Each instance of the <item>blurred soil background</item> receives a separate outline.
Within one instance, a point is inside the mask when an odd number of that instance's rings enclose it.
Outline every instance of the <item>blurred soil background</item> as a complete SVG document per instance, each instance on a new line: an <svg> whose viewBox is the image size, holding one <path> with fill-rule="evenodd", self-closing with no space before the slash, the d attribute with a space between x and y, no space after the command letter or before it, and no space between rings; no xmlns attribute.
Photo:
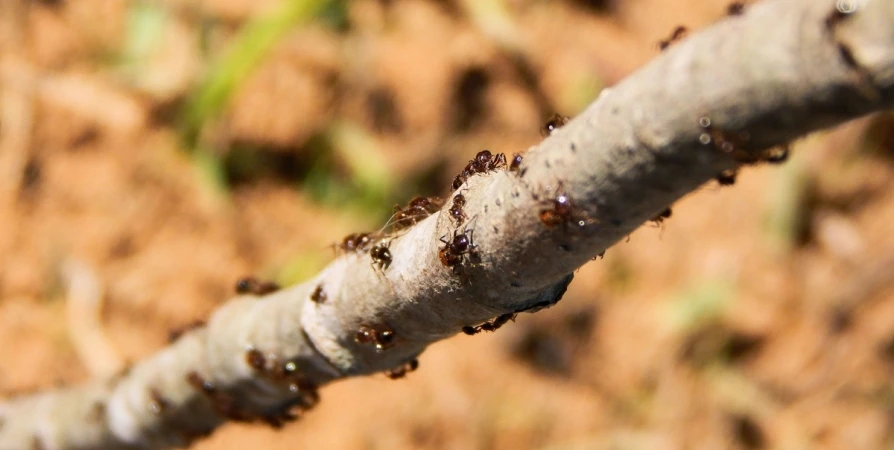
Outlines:
<svg viewBox="0 0 894 450"><path fill-rule="evenodd" d="M659 0L312 1L302 0L1 0L0 11L0 388L3 397L83 381L150 354L166 344L169 331L203 318L232 295L236 279L251 274L287 285L308 278L333 258L332 244L351 232L380 228L396 205L416 195L445 195L453 177L478 150L517 153L540 141L539 126L554 112L575 116L599 93L658 54L658 44L679 24L694 30L725 18L725 1ZM421 355L419 370L396 382L379 375L324 387L320 406L278 432L261 425L228 425L192 448L499 449L874 449L894 447L894 189L894 117L877 115L799 140L785 166L746 168L732 188L709 184L678 203L663 226L647 225L580 270L563 302L548 311L522 316L496 333L450 338Z"/></svg>

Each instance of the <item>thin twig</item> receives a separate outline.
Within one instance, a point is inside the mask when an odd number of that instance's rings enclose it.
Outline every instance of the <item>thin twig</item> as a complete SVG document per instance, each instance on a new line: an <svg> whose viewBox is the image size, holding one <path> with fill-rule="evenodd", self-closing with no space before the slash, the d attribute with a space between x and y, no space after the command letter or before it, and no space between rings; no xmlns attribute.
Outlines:
<svg viewBox="0 0 894 450"><path fill-rule="evenodd" d="M760 150L788 142L807 133L892 106L894 94L894 1L875 0L853 3L811 0L770 0L677 43L626 80L607 90L583 113L526 154L519 171L500 170L470 177L462 188L468 220L457 231L471 236L479 260L462 253L458 271L443 265L438 252L457 230L448 214L436 214L408 229L404 234L378 243L381 264L374 265L369 253L346 252L311 281L264 297L239 297L217 311L206 326L187 333L169 347L135 365L128 373L84 386L19 398L0 404L0 449L26 448L32 445L55 449L183 446L229 419L266 421L277 426L316 402L316 387L337 379L405 367L430 344L497 317L550 306L559 300L574 270L720 172L758 155Z"/></svg>

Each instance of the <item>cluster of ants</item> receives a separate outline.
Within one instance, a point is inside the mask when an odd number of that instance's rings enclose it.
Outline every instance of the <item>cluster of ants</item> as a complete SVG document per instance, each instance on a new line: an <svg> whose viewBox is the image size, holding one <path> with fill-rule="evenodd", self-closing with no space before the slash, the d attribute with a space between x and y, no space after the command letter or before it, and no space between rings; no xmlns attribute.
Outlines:
<svg viewBox="0 0 894 450"><path fill-rule="evenodd" d="M249 410L237 399L222 392L210 381L193 371L186 376L187 382L206 396L218 413L231 420L247 422L263 421L277 428L298 418L298 414L315 406L319 400L317 386L304 379L297 371L297 366L293 361L282 364L269 360L258 349L249 349L245 356L248 365L269 379L288 384L296 398L275 412L258 413ZM473 243L472 228L460 229L468 219L465 211L466 199L462 192L456 192L473 176L504 170L520 174L523 157L516 153L508 163L505 154L481 150L452 181L452 189L455 194L446 213L455 226L452 237L442 236L438 256L441 264L460 275L464 266L480 260L479 248ZM369 253L373 267L383 272L393 262L387 237L414 225L442 209L446 202L438 197L414 197L406 206L395 205L393 216L382 230L390 228L390 233L380 232L357 233L346 236L336 247L344 253ZM778 164L786 161L789 154L788 147L774 148L756 154L741 149L750 137L746 134L716 129L706 115L697 121L703 132L699 139L702 144L711 145L730 156L741 165L762 162ZM580 218L570 197L559 184L547 206L539 211L539 220L548 228L570 224L585 225L587 221ZM361 325L354 335L354 341L360 344L373 345L379 353L395 345L397 337L392 329L385 325ZM235 292L246 295L265 295L281 289L276 283L248 277L238 280ZM463 326L461 331L468 335L495 331L516 317L516 313L507 313L475 326ZM157 414L164 414L170 403L156 388L149 390L149 409ZM418 359L413 358L384 373L391 379L401 378L418 368ZM539 131L546 138L569 121L567 117L555 114ZM664 50L685 36L687 29L678 25L669 38L659 41L660 50ZM723 186L735 184L737 169L730 169L717 174L716 181ZM308 296L316 304L324 303L328 297L321 283ZM730 16L742 15L746 6L743 2L734 2L726 9ZM659 225L672 216L672 208L667 208L650 220ZM170 334L171 340L204 323L197 322ZM832 13L826 24L832 28L844 15Z"/></svg>
<svg viewBox="0 0 894 450"><path fill-rule="evenodd" d="M464 209L468 200L463 192L458 192L471 177L506 169L521 176L523 157L516 153L509 162L504 154L481 150L454 178L451 186L454 193L446 213L455 228L450 236L442 236L440 240L443 246L438 249L438 257L443 267L451 269L454 274L461 275L465 266L476 264L480 259L480 250L473 240L473 229L462 227L469 219ZM373 267L384 272L394 260L389 248L389 237L418 223L443 208L446 202L438 197L415 197L404 206L395 205L392 216L381 231L350 234L334 247L344 253L368 253ZM704 145L712 144L719 150L731 155L739 163L752 164L762 161L770 163L783 163L788 157L788 148L774 148L756 155L741 149L748 139L747 134L725 131L713 127L709 118L701 117L698 124L703 130L700 140ZM594 221L579 214L571 197L564 191L560 182L545 207L539 210L539 218L542 224L549 228L560 226L583 226ZM374 345L377 351L383 351L395 344L395 332L384 325L372 326L362 325L353 337L356 343ZM241 294L265 295L278 289L276 284L245 277L237 283L237 292ZM484 331L494 331L515 317L515 313L502 315L477 326L463 326L462 332L471 335ZM542 137L548 137L568 122L570 118L556 114L548 120L540 130ZM418 361L414 359L386 373L390 378L399 378L418 367ZM686 28L681 26L675 29L670 37L660 42L659 46L663 51L686 34ZM735 181L738 169L730 169L717 174L716 180L722 185L732 185ZM321 283L310 294L310 300L318 304L325 302L328 297ZM671 208L667 208L650 220L659 226L673 214ZM728 7L728 15L741 15L744 11L744 2L735 2Z"/></svg>
<svg viewBox="0 0 894 450"><path fill-rule="evenodd" d="M449 239L445 235L440 238L443 245L438 252L439 262L459 275L465 265L475 263L481 259L478 246L473 243L473 232L471 228L461 228L469 218L465 212L466 198L462 192L457 192L471 177L502 170L520 174L523 157L516 152L508 162L505 154L481 150L453 180L452 189L455 193L446 214L456 227ZM415 197L404 206L395 205L392 217L380 232L353 233L344 238L335 247L343 253L368 253L374 268L383 271L390 267L392 256L386 239L393 234L411 227L427 217L437 212L445 205L445 201L437 197ZM552 227L572 221L574 216L574 208L570 197L559 189L549 206L539 212L539 218L545 226ZM374 345L376 350L382 352L395 344L395 331L384 325L362 325L355 334L354 341L360 344ZM190 383L201 388L212 401L227 417L245 420L231 402L222 396L208 383L203 380L195 373L190 373ZM275 283L248 277L236 281L236 293L244 295L267 295L281 288ZM494 331L515 318L514 314L505 314L479 325L462 327L462 332L471 335L484 331ZM547 121L540 131L545 138L567 123L570 118L556 114ZM394 379L401 378L418 367L418 360L414 358L393 369L385 372L388 377ZM252 349L247 355L247 364L270 375L263 354ZM324 303L328 297L323 285L319 283L309 295L310 300L318 304ZM276 424L287 421L291 416L287 415L262 418ZM204 324L199 322L170 334L172 340L190 329ZM281 378L282 370L274 373L274 378Z"/></svg>
<svg viewBox="0 0 894 450"><path fill-rule="evenodd" d="M762 162L777 164L785 162L789 155L789 148L785 146L768 149L756 154L742 149L750 138L749 134L742 132L738 133L714 128L709 117L701 117L698 122L703 131L699 138L700 142L705 145L712 145L717 149L729 155L738 163L748 165ZM663 51L684 37L688 30L683 26L677 26L668 38L659 41L658 47ZM723 187L735 184L739 169L728 169L719 173L714 179ZM727 16L739 16L745 13L746 2L733 2L727 6ZM826 21L827 28L831 28L842 16L836 8ZM662 213L665 217L659 216L651 220L659 224L670 215L669 210Z"/></svg>
<svg viewBox="0 0 894 450"><path fill-rule="evenodd" d="M245 356L247 365L258 371L266 378L282 383L287 383L289 390L294 396L275 410L260 412L248 406L238 397L225 393L216 386L214 382L203 377L196 371L190 371L186 376L186 382L204 396L219 415L229 420L252 423L262 422L279 429L287 423L297 420L302 413L314 407L319 401L318 387L305 379L298 371L297 364L293 362L282 364L267 359L262 352L256 349L249 349ZM156 415L164 415L172 404L157 388L150 388L148 409ZM194 431L189 435L197 437L209 434L212 429Z"/></svg>
<svg viewBox="0 0 894 450"><path fill-rule="evenodd" d="M380 232L353 233L347 236L335 247L345 253L357 253L368 252L373 266L379 270L384 271L390 266L393 257L386 239L393 234L411 227L427 217L439 211L446 204L442 198L433 197L415 197L405 206L395 205L392 217ZM457 228L451 237L443 236L439 239L444 245L439 250L439 259L442 264L459 274L464 263L474 261L478 255L477 246L472 242L472 229L460 229L468 219L464 209L467 200L463 192L457 192L452 199L447 214ZM520 174L523 157L516 152L508 162L505 154L482 150L471 159L462 171L453 178L452 191L456 193L472 176L504 170ZM541 213L541 220L548 226L554 226L570 217L570 200L567 196L557 195L559 207ZM569 118L555 114L541 129L541 134L546 137L568 122Z"/></svg>
<svg viewBox="0 0 894 450"><path fill-rule="evenodd" d="M455 227L451 236L443 236L439 239L443 245L438 251L439 262L459 276L464 267L480 262L480 250L473 240L473 229L462 227L469 219L464 209L467 201L464 192L458 192L471 177L501 170L506 170L521 175L523 156L514 153L510 163L502 152L496 154L483 149L454 178L451 186L454 193L446 213ZM395 205L392 217L379 232L354 233L345 237L335 248L345 253L369 253L372 266L380 271L386 270L393 261L387 238L418 223L443 208L446 202L439 197L415 197L404 206ZM740 163L752 164L761 161L780 163L787 159L788 149L772 149L757 156L740 149L748 136L715 129L707 117L702 117L698 122L704 133L700 139L703 144L712 144L718 149L731 155ZM548 228L573 225L581 227L594 220L582 217L577 211L573 201L559 183L548 202L538 215L542 224ZM354 342L375 346L376 351L382 352L394 345L396 337L394 331L385 325L361 325L354 335ZM262 281L252 278L244 278L237 282L236 291L241 294L265 295L280 288L275 283ZM473 335L484 331L493 332L516 317L514 312L497 317L479 325L461 327L464 334ZM547 137L566 124L569 118L556 114L547 121L540 131L542 136ZM394 369L385 372L392 379L400 378L419 367L415 358ZM316 304L324 303L328 297L321 283L308 296ZM735 183L736 170L728 170L718 175L717 180L722 186ZM659 226L673 214L671 208L667 208L650 220ZM662 50L685 33L685 28L679 26L670 39L661 43ZM258 362L259 354L253 354L250 363L255 368L265 365ZM742 14L742 5L730 8L730 14ZM383 232L390 227L390 232Z"/></svg>
<svg viewBox="0 0 894 450"><path fill-rule="evenodd" d="M283 363L269 359L260 350L252 348L245 353L246 363L265 377L276 382L287 384L289 391L294 397L274 411L267 411L260 413L251 411L237 399L225 394L217 389L211 381L205 379L195 371L191 372L187 375L187 382L196 389L202 392L220 414L232 420L247 422L253 422L262 421L275 428L281 428L284 424L297 420L300 414L312 408L319 403L318 387L304 378L298 371L297 364L291 361Z"/></svg>
<svg viewBox="0 0 894 450"><path fill-rule="evenodd" d="M787 145L766 149L757 153L744 150L743 146L749 141L750 135L746 132L735 132L717 129L713 126L710 117L704 116L698 119L698 123L703 131L698 140L704 145L712 145L716 149L730 156L736 162L743 165L751 165L763 162L770 164L781 164L788 160L790 150ZM738 173L738 168L724 170L714 178L722 186L729 186L735 183Z"/></svg>

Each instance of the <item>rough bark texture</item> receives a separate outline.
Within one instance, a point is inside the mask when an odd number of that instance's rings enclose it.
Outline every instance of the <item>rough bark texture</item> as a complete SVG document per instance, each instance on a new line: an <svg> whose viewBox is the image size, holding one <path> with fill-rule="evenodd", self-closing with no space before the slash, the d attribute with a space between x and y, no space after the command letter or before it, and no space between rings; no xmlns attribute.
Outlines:
<svg viewBox="0 0 894 450"><path fill-rule="evenodd" d="M750 154L788 142L807 133L886 108L894 104L894 1L773 0L757 4L671 47L646 66L603 94L582 114L525 154L519 172L503 170L473 176L458 190L465 196L467 220L458 231L470 233L481 259L475 265L466 261L456 274L439 260L440 237L452 238L456 228L446 214L436 214L396 236L385 238L394 260L385 268L375 267L368 252L343 254L312 281L261 297L236 298L217 311L206 326L188 332L171 345L112 379L0 402L0 449L160 448L187 444L230 419L264 421L275 425L290 419L289 412L312 407L317 387L337 379L392 369L412 360L430 344L498 316L548 306L559 300L574 270L685 195ZM564 192L573 203L572 220L549 228L541 220L541 211L552 209L557 192ZM383 348L356 338L362 327L378 332ZM310 300L320 285L326 301ZM721 150L722 143L735 143L735 152ZM393 340L381 339L383 331L393 331Z"/></svg>

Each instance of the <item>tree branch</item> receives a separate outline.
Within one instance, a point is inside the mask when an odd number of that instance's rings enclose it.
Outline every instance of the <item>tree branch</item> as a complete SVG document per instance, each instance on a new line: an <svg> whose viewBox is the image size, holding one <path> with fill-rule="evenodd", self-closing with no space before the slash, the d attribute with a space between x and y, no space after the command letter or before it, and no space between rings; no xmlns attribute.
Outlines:
<svg viewBox="0 0 894 450"><path fill-rule="evenodd" d="M0 405L0 449L49 448L53 449L163 447L187 444L230 419L263 421L278 425L317 402L316 387L337 379L398 368L410 362L430 344L493 318L552 305L559 300L576 269L689 192L726 170L761 157L760 150L786 143L809 132L893 106L894 100L894 3L888 1L768 0L672 46L648 65L611 89L606 89L587 110L526 154L519 171L499 170L473 176L458 190L467 200L464 211L468 219L458 228L446 213L437 213L397 235L386 236L375 246L387 246L393 256L390 265L375 266L369 252L346 252L311 281L262 297L242 296L216 311L207 325L186 333L170 346L111 379L10 400ZM438 253L457 232L470 236L477 254L462 254L456 271L443 265ZM556 201L563 193L572 205Z"/></svg>

